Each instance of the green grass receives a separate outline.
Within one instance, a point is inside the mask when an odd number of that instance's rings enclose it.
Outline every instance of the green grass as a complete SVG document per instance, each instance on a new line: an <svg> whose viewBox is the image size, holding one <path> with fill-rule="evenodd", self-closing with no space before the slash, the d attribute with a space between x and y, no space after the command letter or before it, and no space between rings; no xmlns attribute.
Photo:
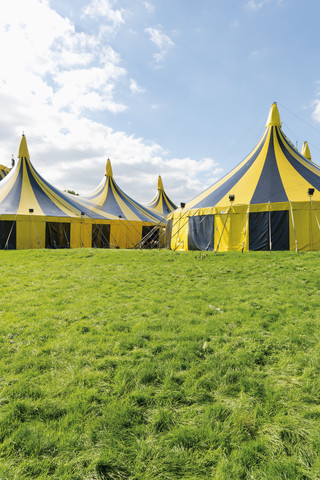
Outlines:
<svg viewBox="0 0 320 480"><path fill-rule="evenodd" d="M83 249L66 251L30 251L0 252L0 480L48 479L63 480L156 480L195 479L315 480L320 478L320 253L274 253L219 254L180 253L168 251L108 251Z"/></svg>

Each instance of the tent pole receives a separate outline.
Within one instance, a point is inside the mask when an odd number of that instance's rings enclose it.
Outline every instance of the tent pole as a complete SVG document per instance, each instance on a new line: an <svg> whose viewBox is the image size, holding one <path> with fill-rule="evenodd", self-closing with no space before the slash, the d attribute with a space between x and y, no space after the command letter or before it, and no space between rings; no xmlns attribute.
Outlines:
<svg viewBox="0 0 320 480"><path fill-rule="evenodd" d="M320 231L320 224L318 218L316 214L316 211L315 211L311 197L310 196L310 200L313 211L316 219L319 231Z"/></svg>
<svg viewBox="0 0 320 480"><path fill-rule="evenodd" d="M228 218L231 207L231 204L230 206L227 213L223 228L217 245L217 250L216 248L215 253L217 253L219 249L220 244L222 237Z"/></svg>
<svg viewBox="0 0 320 480"><path fill-rule="evenodd" d="M247 231L249 217L250 203L248 206L246 220L246 224L244 234L242 249L242 253L244 252L245 242Z"/></svg>
<svg viewBox="0 0 320 480"><path fill-rule="evenodd" d="M270 200L268 203L269 220L269 250L271 253L272 249L272 241L271 224L271 215L270 204Z"/></svg>
<svg viewBox="0 0 320 480"><path fill-rule="evenodd" d="M292 205L291 201L289 201L290 205L291 216L292 220L293 228L295 240L295 250L297 254L298 252L298 246L296 234L294 219Z"/></svg>

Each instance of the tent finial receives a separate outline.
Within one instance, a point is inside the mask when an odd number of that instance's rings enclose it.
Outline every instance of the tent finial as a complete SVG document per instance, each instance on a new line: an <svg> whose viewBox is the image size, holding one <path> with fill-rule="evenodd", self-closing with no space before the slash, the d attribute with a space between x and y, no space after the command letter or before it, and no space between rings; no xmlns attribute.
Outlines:
<svg viewBox="0 0 320 480"><path fill-rule="evenodd" d="M26 137L25 136L23 132L19 148L18 155L19 158L27 158L29 159L30 157L27 145Z"/></svg>
<svg viewBox="0 0 320 480"><path fill-rule="evenodd" d="M106 166L105 176L110 177L114 176L113 175L111 163L110 159L108 157L107 161Z"/></svg>
<svg viewBox="0 0 320 480"><path fill-rule="evenodd" d="M301 153L303 156L309 160L311 160L312 159L310 151L308 144L308 142L306 141L304 141Z"/></svg>
<svg viewBox="0 0 320 480"><path fill-rule="evenodd" d="M164 189L162 179L160 175L159 174L158 181L158 187L157 187L159 191L163 191Z"/></svg>
<svg viewBox="0 0 320 480"><path fill-rule="evenodd" d="M278 103L274 102L271 107L268 117L266 125L266 128L270 126L276 126L281 127L281 124L280 117L278 109L277 104Z"/></svg>

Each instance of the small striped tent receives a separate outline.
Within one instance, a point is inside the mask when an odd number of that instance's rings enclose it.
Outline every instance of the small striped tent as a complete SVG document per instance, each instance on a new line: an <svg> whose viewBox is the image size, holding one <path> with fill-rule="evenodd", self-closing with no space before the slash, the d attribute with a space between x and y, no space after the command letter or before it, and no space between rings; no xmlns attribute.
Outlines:
<svg viewBox="0 0 320 480"><path fill-rule="evenodd" d="M162 179L159 174L158 181L157 191L151 202L145 205L150 209L158 214L163 218L176 209L177 207L170 199L167 195L164 189Z"/></svg>
<svg viewBox="0 0 320 480"><path fill-rule="evenodd" d="M143 224L154 225L158 223L158 219L153 216L148 217L146 221L137 220L129 222L115 212L109 212L97 204L93 204L77 196L60 191L40 176L31 163L25 135L23 135L19 146L18 161L9 174L0 183L0 249L11 249L88 247L117 248L132 248L141 240Z"/></svg>
<svg viewBox="0 0 320 480"><path fill-rule="evenodd" d="M0 164L0 180L2 180L10 171L10 169L9 168L5 166Z"/></svg>
<svg viewBox="0 0 320 480"><path fill-rule="evenodd" d="M170 247L176 250L213 250L218 251L243 250L320 250L320 168L311 161L309 149L305 149L302 156L282 131L279 113L276 103L271 106L264 134L254 149L243 161L228 174L187 204L185 208L176 210L171 216L167 226L171 238Z"/></svg>
<svg viewBox="0 0 320 480"><path fill-rule="evenodd" d="M159 241L163 227L161 224L162 218L160 214L142 205L127 195L115 182L110 159L107 159L105 174L101 182L94 192L86 196L80 196L79 201L89 209L109 215L121 220L127 229L126 235L121 231L122 238L127 237L128 243L132 247L137 245L147 247L158 246ZM145 242L141 241L152 232L152 243L149 237ZM118 243L120 240L114 232L114 239Z"/></svg>

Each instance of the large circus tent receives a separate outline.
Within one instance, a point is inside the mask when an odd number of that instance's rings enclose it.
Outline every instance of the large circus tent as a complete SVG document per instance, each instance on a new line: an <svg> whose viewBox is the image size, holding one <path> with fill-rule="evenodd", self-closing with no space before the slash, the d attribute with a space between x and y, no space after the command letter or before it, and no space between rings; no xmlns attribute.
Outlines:
<svg viewBox="0 0 320 480"><path fill-rule="evenodd" d="M26 138L23 134L19 147L18 160L13 168L0 182L0 249L59 248L99 247L106 248L133 248L142 239L144 227L153 228L161 222L160 216L135 202L120 189L113 180L110 161L107 165L105 177L94 194L88 197L83 197L69 194L56 188L43 178L31 164Z"/></svg>
<svg viewBox="0 0 320 480"><path fill-rule="evenodd" d="M173 212L169 219L167 227L171 248L175 250L212 250L216 251L277 250L320 250L320 168L312 162L308 145L304 145L303 156L283 132L276 102L271 107L263 136L249 155L229 173L181 208Z"/></svg>

